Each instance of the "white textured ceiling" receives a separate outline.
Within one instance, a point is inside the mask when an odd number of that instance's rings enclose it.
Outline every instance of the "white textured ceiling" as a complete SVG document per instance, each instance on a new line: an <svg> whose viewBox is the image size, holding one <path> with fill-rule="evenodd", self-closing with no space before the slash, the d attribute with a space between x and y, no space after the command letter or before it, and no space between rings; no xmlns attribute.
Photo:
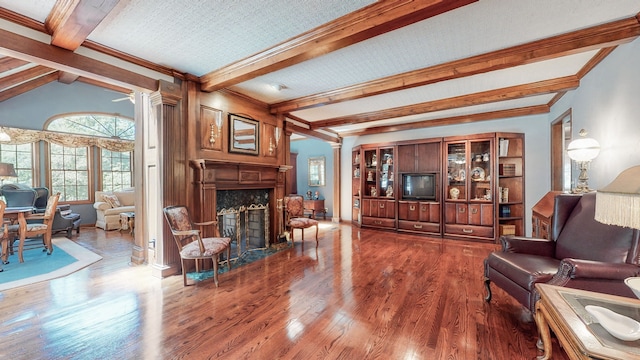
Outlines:
<svg viewBox="0 0 640 360"><path fill-rule="evenodd" d="M93 41L145 59L153 59L157 63L199 76L237 60L246 57L374 2L370 0L297 0L293 1L265 0L221 0L199 1L175 0L132 0L119 2L120 8L110 14L88 38Z"/></svg>
<svg viewBox="0 0 640 360"><path fill-rule="evenodd" d="M482 0L310 60L239 83L230 89L269 104L316 94L502 49L634 16L640 13L640 0ZM184 73L201 76L276 45L291 38L374 3L374 0L193 0L121 0L117 6L87 38L93 42ZM567 76L574 75L598 52L591 51L516 67L368 97L296 111L291 114L310 123L327 119L389 109ZM360 124L346 124L330 128L340 132L393 124L427 120L546 104L554 97L550 94L465 107ZM0 0L0 6L43 23L57 0ZM281 91L274 91L271 84L281 84L286 87Z"/></svg>

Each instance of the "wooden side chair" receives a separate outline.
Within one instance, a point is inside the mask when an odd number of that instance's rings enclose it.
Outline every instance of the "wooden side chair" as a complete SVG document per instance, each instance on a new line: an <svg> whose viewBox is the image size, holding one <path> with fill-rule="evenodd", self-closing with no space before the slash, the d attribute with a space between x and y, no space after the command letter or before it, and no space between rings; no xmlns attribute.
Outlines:
<svg viewBox="0 0 640 360"><path fill-rule="evenodd" d="M318 245L318 227L319 223L317 220L308 218L304 216L304 199L302 195L290 195L284 197L285 223L290 232L292 242L294 242L294 229L301 229L302 233L302 241L304 244L304 229L315 226L316 230L315 232L316 240L316 248Z"/></svg>
<svg viewBox="0 0 640 360"><path fill-rule="evenodd" d="M187 208L181 205L165 207L163 211L177 245L180 254L184 286L187 286L187 270L185 267L185 260L195 260L196 269L199 273L199 261L203 259L212 259L213 263L213 277L216 287L218 287L218 264L220 260L220 254L226 251L227 258L226 261L230 271L231 267L230 258L231 247L230 244L232 240L228 237L220 237L217 221L211 221L199 223L192 222ZM215 230L214 237L201 238L201 229L196 229L195 226L205 227L213 225Z"/></svg>
<svg viewBox="0 0 640 360"><path fill-rule="evenodd" d="M32 248L39 248L44 245L43 251L47 251L47 255L50 255L53 251L52 240L52 225L60 195L60 193L56 193L48 198L46 208L44 213L36 214L30 214L25 218L28 222L26 226L26 231L24 239L30 239L42 236L42 245L36 243ZM18 253L19 261L24 263L23 252L25 248L25 242L23 239L19 244ZM8 227L9 233L19 235L19 224L13 224ZM38 221L29 223L32 220ZM12 247L13 245L14 238L11 245Z"/></svg>

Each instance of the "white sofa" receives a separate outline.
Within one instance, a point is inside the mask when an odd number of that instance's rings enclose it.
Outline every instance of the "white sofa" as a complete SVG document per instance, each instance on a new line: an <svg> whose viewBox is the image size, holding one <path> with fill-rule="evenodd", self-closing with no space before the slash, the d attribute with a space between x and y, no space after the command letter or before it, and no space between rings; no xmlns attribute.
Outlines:
<svg viewBox="0 0 640 360"><path fill-rule="evenodd" d="M133 188L110 192L97 191L95 194L95 200L94 207L97 213L96 223L95 226L106 230L121 229L120 218L120 213L127 212L135 212L135 192ZM120 203L120 206L113 207L109 202L105 201L104 196L105 195L115 195Z"/></svg>

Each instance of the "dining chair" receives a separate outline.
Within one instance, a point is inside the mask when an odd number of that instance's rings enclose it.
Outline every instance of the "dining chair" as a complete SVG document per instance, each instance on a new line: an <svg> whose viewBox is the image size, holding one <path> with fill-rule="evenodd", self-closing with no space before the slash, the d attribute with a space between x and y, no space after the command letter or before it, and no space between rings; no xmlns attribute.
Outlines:
<svg viewBox="0 0 640 360"><path fill-rule="evenodd" d="M0 227L0 243L2 254L6 253L8 249L7 243L8 241L8 223L9 222L5 223L4 218L4 212L6 207L6 203L0 199L0 222L1 220ZM0 260L0 272L3 272L2 263Z"/></svg>
<svg viewBox="0 0 640 360"><path fill-rule="evenodd" d="M318 228L319 222L314 219L308 218L304 216L304 197L301 195L289 195L284 197L285 225L289 230L290 232L292 243L294 242L294 229L301 229L302 233L302 241L304 244L304 229L315 226L316 248L318 245Z"/></svg>
<svg viewBox="0 0 640 360"><path fill-rule="evenodd" d="M46 208L44 213L36 214L30 214L26 216L27 222L25 236L23 237L19 236L19 225L15 224L8 226L8 232L16 235L12 238L10 236L10 247L13 247L13 243L17 238L24 239L32 239L38 237L42 237L42 244L31 242L34 246L29 246L29 249L42 247L44 245L43 251L47 251L47 255L50 255L53 251L52 243L51 239L52 235L52 224L56 210L60 195L60 193L57 193L49 197ZM25 240L20 240L18 251L19 261L24 262L23 257L23 253L25 246ZM31 220L37 221L39 222L29 222Z"/></svg>
<svg viewBox="0 0 640 360"><path fill-rule="evenodd" d="M199 261L205 259L211 259L213 262L213 277L216 287L218 287L218 264L220 260L220 254L226 251L226 260L229 270L231 269L230 257L231 253L231 238L227 237L220 237L219 229L217 225L218 221L210 221L197 223L192 221L188 209L181 205L177 206L168 206L163 209L164 214L180 253L184 287L187 286L187 269L185 266L185 260L195 260L196 271L199 272ZM202 237L202 232L206 226L213 226L214 232L214 237ZM200 229L195 228L198 225Z"/></svg>

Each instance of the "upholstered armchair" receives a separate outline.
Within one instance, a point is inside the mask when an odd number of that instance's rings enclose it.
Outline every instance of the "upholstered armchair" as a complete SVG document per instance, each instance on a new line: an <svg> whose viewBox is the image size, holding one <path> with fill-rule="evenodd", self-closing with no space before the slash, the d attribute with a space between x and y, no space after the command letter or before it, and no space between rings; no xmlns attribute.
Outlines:
<svg viewBox="0 0 640 360"><path fill-rule="evenodd" d="M216 287L218 287L218 264L220 260L220 254L226 251L226 261L229 269L231 269L230 254L230 248L231 239L228 237L220 237L219 230L217 221L211 221L196 223L191 220L188 209L184 206L170 206L163 209L164 214L180 253L184 287L187 286L187 270L185 267L185 260L195 260L196 271L199 271L200 260L209 259L213 260L213 277ZM213 226L214 237L202 237L201 232L205 226ZM201 229L196 228L198 225Z"/></svg>
<svg viewBox="0 0 640 360"><path fill-rule="evenodd" d="M595 206L595 192L582 195L560 194L555 197L553 218L549 235L550 239L543 239L509 236L501 236L502 250L491 253L484 261L484 275L487 294L485 301L490 302L492 295L490 286L492 282L512 296L533 313L538 295L535 291L535 283L542 283L630 297L635 297L623 281L625 278L640 275L640 266L639 230L602 224L594 220Z"/></svg>
<svg viewBox="0 0 640 360"><path fill-rule="evenodd" d="M301 235L302 241L304 244L304 229L315 226L316 248L318 245L318 229L319 223L317 220L304 217L304 199L302 195L290 195L284 197L285 221L285 226L290 232L292 243L294 242L294 229L301 229L302 234Z"/></svg>

